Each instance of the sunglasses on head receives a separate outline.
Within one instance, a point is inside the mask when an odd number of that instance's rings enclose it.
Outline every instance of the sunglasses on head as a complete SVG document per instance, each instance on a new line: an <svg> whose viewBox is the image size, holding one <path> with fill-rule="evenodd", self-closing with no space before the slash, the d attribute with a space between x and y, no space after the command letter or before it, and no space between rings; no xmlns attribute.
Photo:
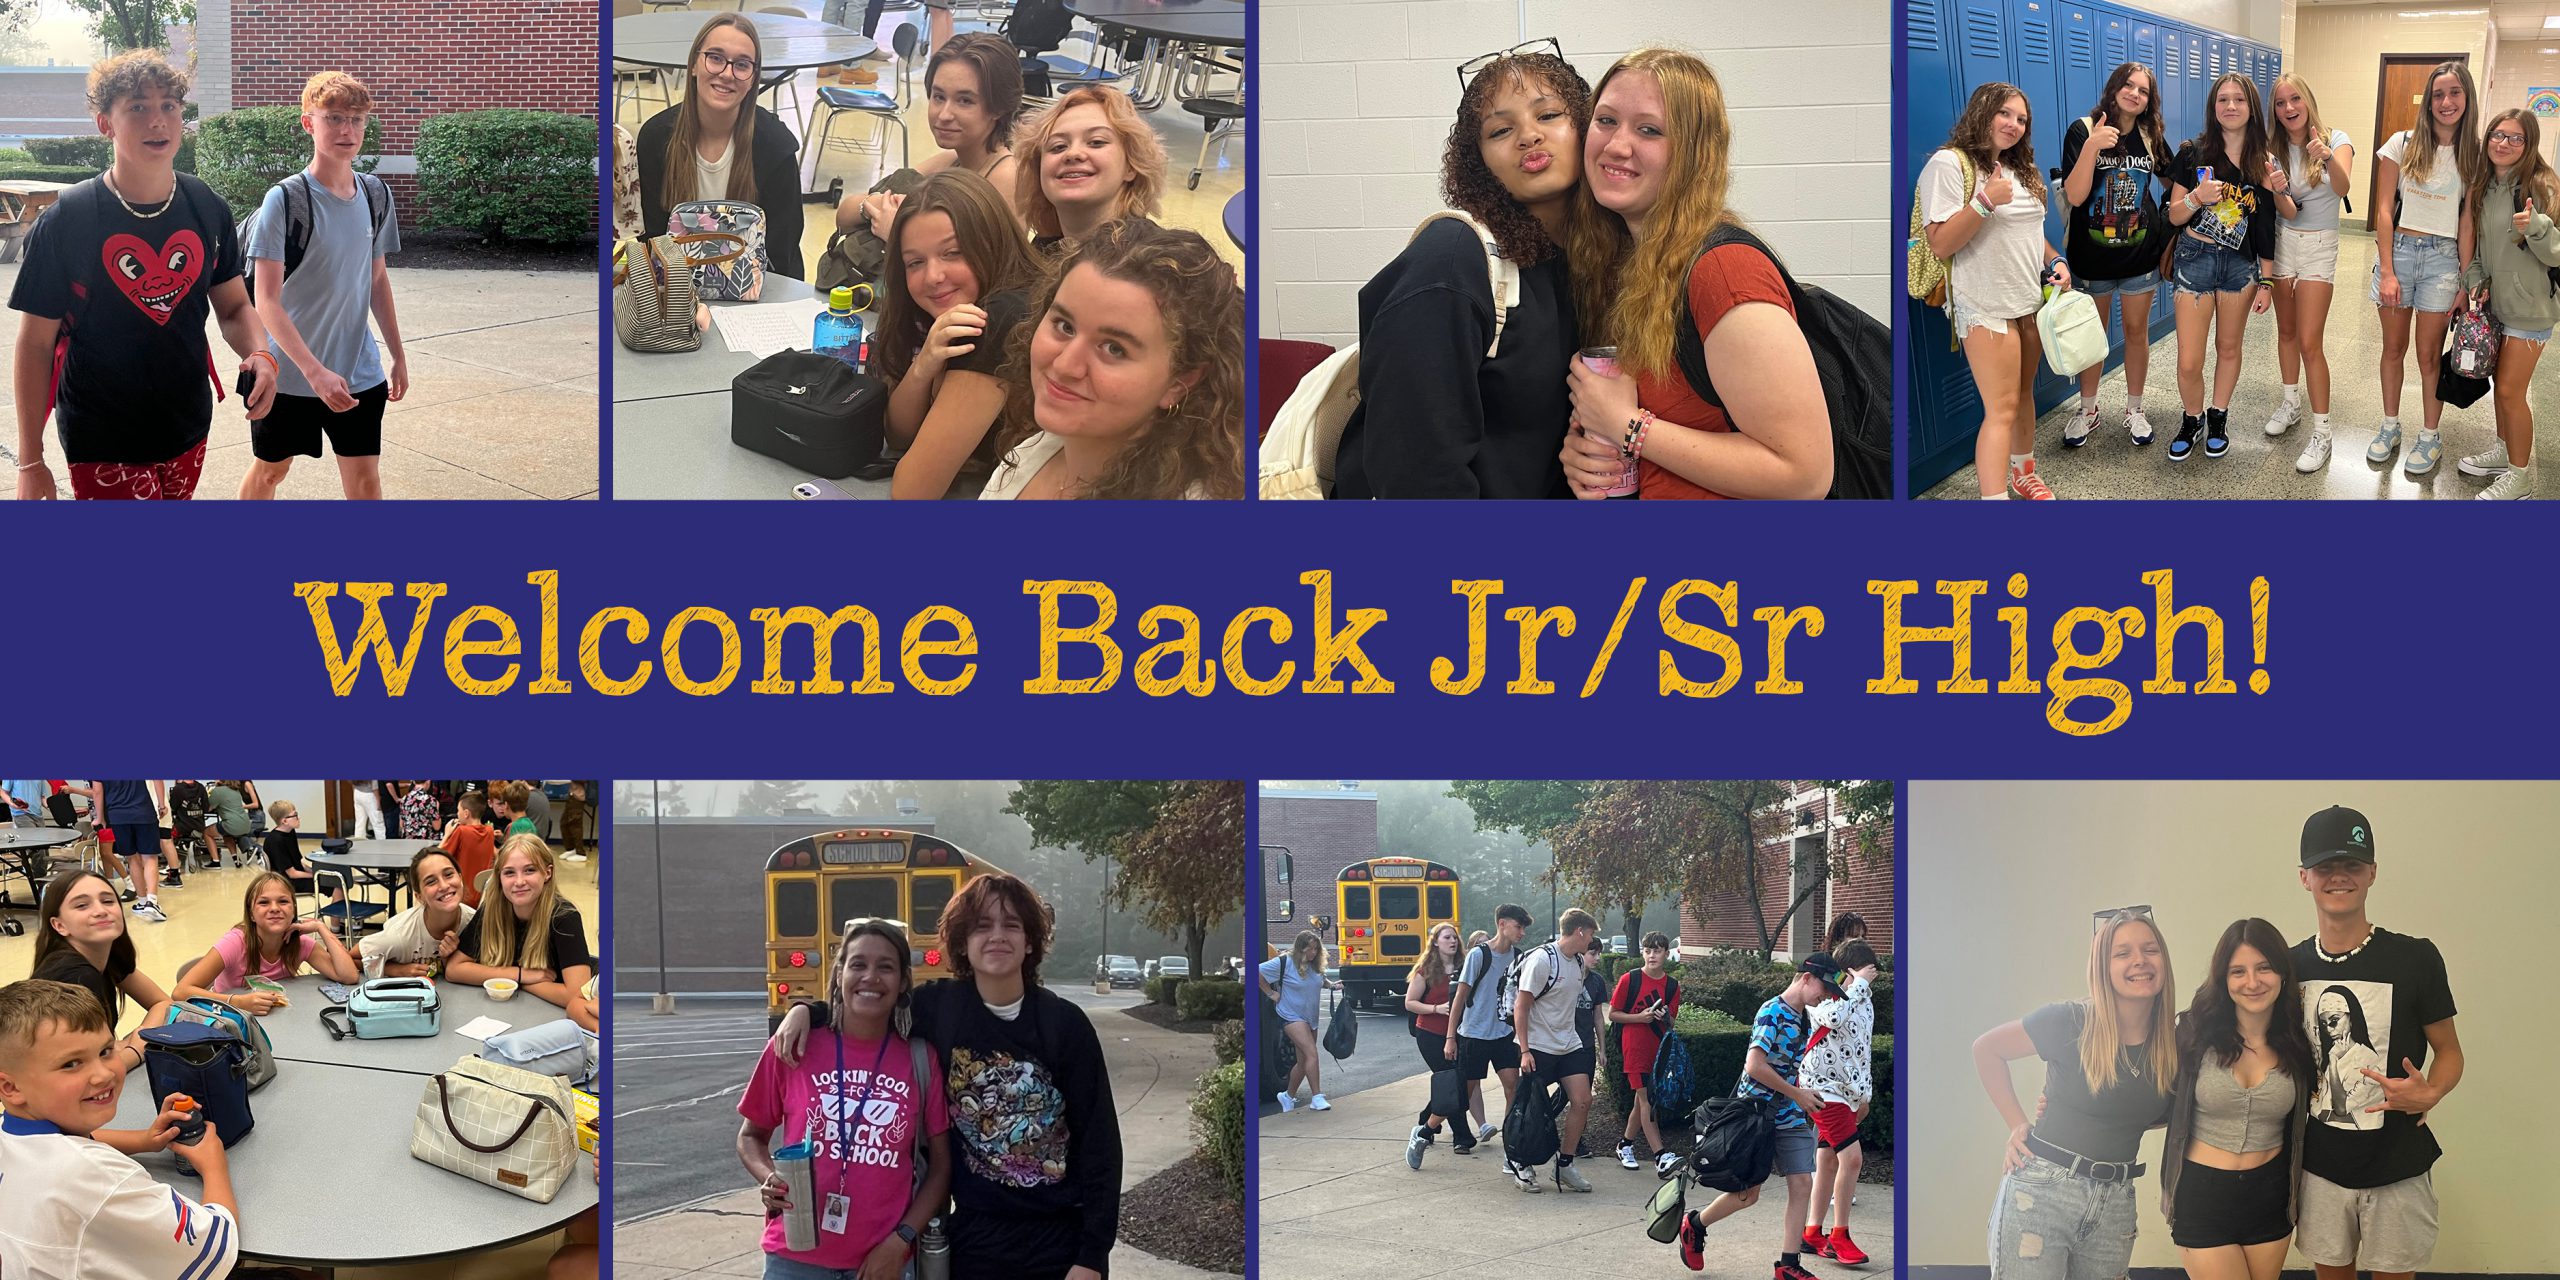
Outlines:
<svg viewBox="0 0 2560 1280"><path fill-rule="evenodd" d="M2153 924L2152 908L2148 903L2101 910L2093 913L2093 936L2104 931L2109 925L2120 920L2136 919Z"/></svg>
<svg viewBox="0 0 2560 1280"><path fill-rule="evenodd" d="M1471 83L1476 74L1505 58L1543 53L1562 60L1561 44L1554 36L1522 43L1506 50L1481 55L1460 64L1457 69L1463 92Z"/></svg>

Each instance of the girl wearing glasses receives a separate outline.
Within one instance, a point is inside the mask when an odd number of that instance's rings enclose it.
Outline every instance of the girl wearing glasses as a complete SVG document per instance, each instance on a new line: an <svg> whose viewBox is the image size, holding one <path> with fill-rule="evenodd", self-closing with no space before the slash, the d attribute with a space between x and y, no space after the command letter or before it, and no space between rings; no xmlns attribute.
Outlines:
<svg viewBox="0 0 2560 1280"><path fill-rule="evenodd" d="M1620 352L1614 371L1571 360L1568 379L1575 428L1564 440L1561 461L1576 497L1603 497L1634 458L1642 498L1823 498L1834 468L1824 392L1776 258L1754 240L1704 249L1710 235L1739 220L1728 206L1732 134L1719 83L1706 63L1684 51L1645 48L1620 59L1601 80L1585 141L1587 222L1571 243L1578 310ZM1706 366L1728 372L1713 388L1722 403L1710 404L1680 371L1674 349L1693 340L1702 344Z"/></svg>
<svg viewBox="0 0 2560 1280"><path fill-rule="evenodd" d="M2484 499L2517 499L2534 497L2533 418L2529 397L2533 371L2560 318L2560 230L2554 230L2554 210L2560 210L2560 179L2541 151L2538 120L2529 112L2511 108L2490 120L2480 166L2469 183L2476 193L2475 257L2465 281L2504 329L2492 389L2499 442L2483 454L2463 458L2458 465L2465 474L2497 477L2479 496Z"/></svg>
<svg viewBox="0 0 2560 1280"><path fill-rule="evenodd" d="M2291 1240L2314 1068L2289 949L2274 926L2261 918L2229 925L2215 947L2212 968L2178 1023L2179 1081L2163 1152L2162 1210L2192 1280L2276 1280Z"/></svg>
<svg viewBox="0 0 2560 1280"><path fill-rule="evenodd" d="M2446 62L2433 67L2428 82L2425 113L2417 128L2396 134L2376 151L2377 199L2371 217L2378 253L2368 295L2379 310L2383 335L2380 371L2384 419L2366 455L2369 462L2386 466L2403 441L2399 410L2413 326L2423 409L2423 426L2403 461L2404 473L2413 477L2431 473L2440 462L2442 402L2437 398L2439 363L2462 275L2470 266L2475 251L2474 194L2466 184L2482 160L2475 85L2464 63Z"/></svg>
<svg viewBox="0 0 2560 1280"><path fill-rule="evenodd" d="M1122 91L1105 85L1074 89L1017 127L1016 150L1025 152L1032 162L1015 166L1014 202L1031 232L1033 250L1046 261L1063 256L1069 243L1082 240L1107 223L1130 217L1153 217L1158 213L1168 165L1161 141Z"/></svg>
<svg viewBox="0 0 2560 1280"><path fill-rule="evenodd" d="M1053 938L1049 909L1026 883L1000 872L972 878L947 904L939 925L951 955L954 979L924 984L912 994L912 1034L929 1042L940 1062L956 1141L952 1144L951 1179L951 1274L956 1277L1004 1276L1027 1280L1101 1280L1116 1240L1122 1169L1121 1142L1106 1063L1094 1028L1082 1009L1040 984L1038 971ZM830 1005L799 1005L781 1022L769 1050L787 1066L817 1060L806 1042L811 1026L830 1024Z"/></svg>
<svg viewBox="0 0 2560 1280"><path fill-rule="evenodd" d="M2312 90L2297 74L2279 75L2270 98L2278 160L2285 173L2287 189L2279 204L2292 206L2277 227L2272 290L2284 395L2265 428L2269 436L2280 434L2302 418L2302 392L2296 381L2307 383L2313 427L2295 469L2306 474L2320 470L2329 458L2330 369L2324 348L2325 325L2334 292L2340 215L2351 184L2353 148L2347 133L2323 125Z"/></svg>
<svg viewBox="0 0 2560 1280"><path fill-rule="evenodd" d="M2239 379L2247 319L2272 305L2276 223L2291 204L2289 180L2272 155L2255 82L2237 71L2222 74L2210 86L2207 124L2173 159L2169 221L2184 230L2171 245L2173 296L2177 325L2178 379L2183 411L2180 429L2167 450L2171 462L2188 460L2200 448L2206 457L2220 458L2228 449L2228 406ZM2207 404L2203 364L2209 330L2216 358L2211 404Z"/></svg>
<svg viewBox="0 0 2560 1280"><path fill-rule="evenodd" d="M2034 468L2035 419L2033 389L2041 357L2040 337L2032 317L2041 304L2041 282L2049 276L2068 288L2071 272L2043 235L2045 182L2034 159L2030 108L2022 90L2003 82L1977 87L1943 147L1925 164L1918 183L1929 251L1948 266L1948 320L1961 345L1985 410L1975 443L1977 479L1982 498L2051 500L2056 496Z"/></svg>
<svg viewBox="0 0 2560 1280"><path fill-rule="evenodd" d="M1575 197L1583 176L1583 134L1592 116L1590 88L1550 38L1461 66L1462 95L1442 156L1443 198L1487 232L1501 261L1517 271L1518 295L1498 312L1485 239L1459 220L1432 221L1359 291L1360 401L1344 428L1334 466L1336 498L1561 498L1569 495L1559 454L1572 409L1561 371L1572 361L1581 339L1564 247L1572 225L1591 216Z"/></svg>
<svg viewBox="0 0 2560 1280"><path fill-rule="evenodd" d="M1982 1035L1972 1051L1984 1089L2009 1130L2004 1168L1990 1229L1992 1280L2060 1280L2071 1275L2121 1276L2130 1260L2136 1230L2134 1182L2146 1169L2136 1160L2144 1131L2167 1121L2177 1062L2172 1010L2165 994L2174 982L2165 943L2146 906L2099 914L2089 950L2087 999L2046 1005ZM2030 1123L2011 1082L2009 1062L2033 1056L2047 1065L2042 1115Z"/></svg>
<svg viewBox="0 0 2560 1280"><path fill-rule="evenodd" d="M805 279L801 242L804 224L799 187L799 162L791 129L777 116L754 102L761 65L760 43L750 18L735 12L714 14L696 35L687 63L687 90L682 101L643 122L637 142L644 224L651 234L663 234L674 206L694 199L725 199L755 205L762 211L770 270L789 279Z"/></svg>
<svg viewBox="0 0 2560 1280"><path fill-rule="evenodd" d="M1162 228L1147 218L1130 218L1100 227L1044 275L1028 312L1035 319L1009 342L1003 381L1009 402L994 450L1001 463L981 494L981 499L1240 499L1243 495L1243 302L1232 267L1195 231Z"/></svg>
<svg viewBox="0 0 2560 1280"><path fill-rule="evenodd" d="M878 344L879 369L891 386L885 422L889 440L903 450L890 486L892 498L942 499L967 468L983 475L996 458L991 430L1007 401L1002 372L1008 341L1027 311L1033 267L1019 227L999 190L973 171L949 168L929 178L900 206L890 230L891 268L881 275L883 302Z"/></svg>
<svg viewBox="0 0 2560 1280"><path fill-rule="evenodd" d="M759 1186L768 1220L762 1239L767 1280L875 1280L900 1276L927 1224L941 1211L954 1175L950 1119L936 1051L908 1038L911 947L908 936L894 921L849 921L839 944L830 1019L808 1032L801 1052L785 1058L775 1044L765 1047L737 1108L743 1120L735 1143L740 1160ZM787 1180L774 1169L771 1144L778 1131L788 1146L814 1133L811 1188L819 1204L793 1205ZM820 1223L815 1248L791 1251L782 1212L806 1210Z"/></svg>

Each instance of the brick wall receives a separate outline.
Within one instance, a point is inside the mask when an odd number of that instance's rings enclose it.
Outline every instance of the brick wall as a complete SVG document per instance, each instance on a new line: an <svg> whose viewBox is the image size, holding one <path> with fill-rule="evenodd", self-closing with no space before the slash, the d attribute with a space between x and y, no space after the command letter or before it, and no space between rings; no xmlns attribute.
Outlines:
<svg viewBox="0 0 2560 1280"><path fill-rule="evenodd" d="M1258 795L1258 841L1264 846L1285 846L1292 854L1293 882L1285 887L1277 881L1277 857L1262 860L1263 906L1267 914L1284 898L1295 898L1292 922L1262 921L1261 934L1267 946L1287 947L1303 927L1309 914L1333 914L1335 877L1345 865L1379 856L1376 795L1370 792L1319 793L1264 791ZM1246 957L1255 963L1270 953L1266 950Z"/></svg>
<svg viewBox="0 0 2560 1280"><path fill-rule="evenodd" d="M1262 204L1260 334L1340 344L1355 339L1357 289L1404 246L1419 218L1440 207L1438 164L1460 91L1454 68L1468 58L1537 37L1558 36L1570 61L1594 84L1618 55L1649 44L1670 44L1701 53L1720 77L1735 132L1733 203L1803 280L1821 284L1883 318L1889 289L1890 16L1884 0L1822 0L1768 7L1626 0L1263 0L1256 53Z"/></svg>
<svg viewBox="0 0 2560 1280"><path fill-rule="evenodd" d="M549 0L454 0L427 10L339 0L229 0L229 107L299 104L302 86L316 70L343 70L364 81L373 93L381 134L381 174L394 193L403 227L413 225L418 207L413 155L421 122L435 114L502 107L532 109L596 118L599 95L599 6Z"/></svg>
<svg viewBox="0 0 2560 1280"><path fill-rule="evenodd" d="M1872 831L1835 830L1830 836L1837 848L1857 839L1881 855L1871 866L1862 853L1850 856L1848 874L1833 880L1806 902L1779 939L1778 956L1792 959L1819 949L1831 917L1854 910L1865 920L1867 940L1882 954L1894 951L1895 881L1892 861L1894 832L1888 825ZM1787 867L1797 838L1819 836L1830 798L1810 781L1794 781L1794 804L1768 809L1759 822L1763 912L1774 920L1793 898ZM1737 890L1682 905L1680 931L1683 952L1713 947L1757 951L1760 941L1747 898Z"/></svg>

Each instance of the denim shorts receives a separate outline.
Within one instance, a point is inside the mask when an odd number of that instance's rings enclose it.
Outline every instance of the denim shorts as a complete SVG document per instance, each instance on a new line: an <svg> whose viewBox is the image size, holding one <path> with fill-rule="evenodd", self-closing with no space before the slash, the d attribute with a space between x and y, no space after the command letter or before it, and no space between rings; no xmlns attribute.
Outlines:
<svg viewBox="0 0 2560 1280"><path fill-rule="evenodd" d="M2127 1272L2136 1234L2136 1183L2131 1180L2109 1183L2076 1176L2058 1164L2033 1156L2002 1179L1989 1230L1991 1280L2116 1280Z"/></svg>
<svg viewBox="0 0 2560 1280"><path fill-rule="evenodd" d="M2502 328L2502 334L2505 339L2517 339L2532 342L2538 345L2547 344L2555 333L2555 329L2531 330L2521 330L2513 328Z"/></svg>
<svg viewBox="0 0 2560 1280"><path fill-rule="evenodd" d="M2158 272L2152 271L2133 277L2117 280L2095 280L2074 276L2073 285L2077 290L2099 298L2112 294L2147 294L2155 291L2160 283Z"/></svg>
<svg viewBox="0 0 2560 1280"><path fill-rule="evenodd" d="M2244 292L2255 287L2258 278L2256 260L2244 251L2219 247L2189 236L2181 236L2175 247L2172 270L2174 288L2177 293L2201 296Z"/></svg>
<svg viewBox="0 0 2560 1280"><path fill-rule="evenodd" d="M2392 250L2395 276L2400 287L2401 305L2432 313L2450 313L2458 297L2460 268L2457 242L2450 238L2395 232ZM2378 258L2369 278L2369 301L2380 307L2380 263Z"/></svg>
<svg viewBox="0 0 2560 1280"><path fill-rule="evenodd" d="M2338 229L2299 230L2279 225L2276 235L2274 278L2334 284L2340 242Z"/></svg>

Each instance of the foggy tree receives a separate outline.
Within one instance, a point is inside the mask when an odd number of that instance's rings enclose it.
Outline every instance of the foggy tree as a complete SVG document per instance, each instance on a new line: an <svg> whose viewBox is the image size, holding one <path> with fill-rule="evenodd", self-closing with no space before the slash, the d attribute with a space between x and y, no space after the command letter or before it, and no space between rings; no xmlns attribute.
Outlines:
<svg viewBox="0 0 2560 1280"><path fill-rule="evenodd" d="M1118 874L1104 896L1117 906L1137 906L1150 928L1177 933L1195 975L1206 973L1206 943L1210 930L1243 906L1244 783L1229 781L1183 782L1133 781L1025 781L1015 787L1005 810L1026 822L1033 845L1077 850L1087 862L1107 856L1118 862Z"/></svg>

